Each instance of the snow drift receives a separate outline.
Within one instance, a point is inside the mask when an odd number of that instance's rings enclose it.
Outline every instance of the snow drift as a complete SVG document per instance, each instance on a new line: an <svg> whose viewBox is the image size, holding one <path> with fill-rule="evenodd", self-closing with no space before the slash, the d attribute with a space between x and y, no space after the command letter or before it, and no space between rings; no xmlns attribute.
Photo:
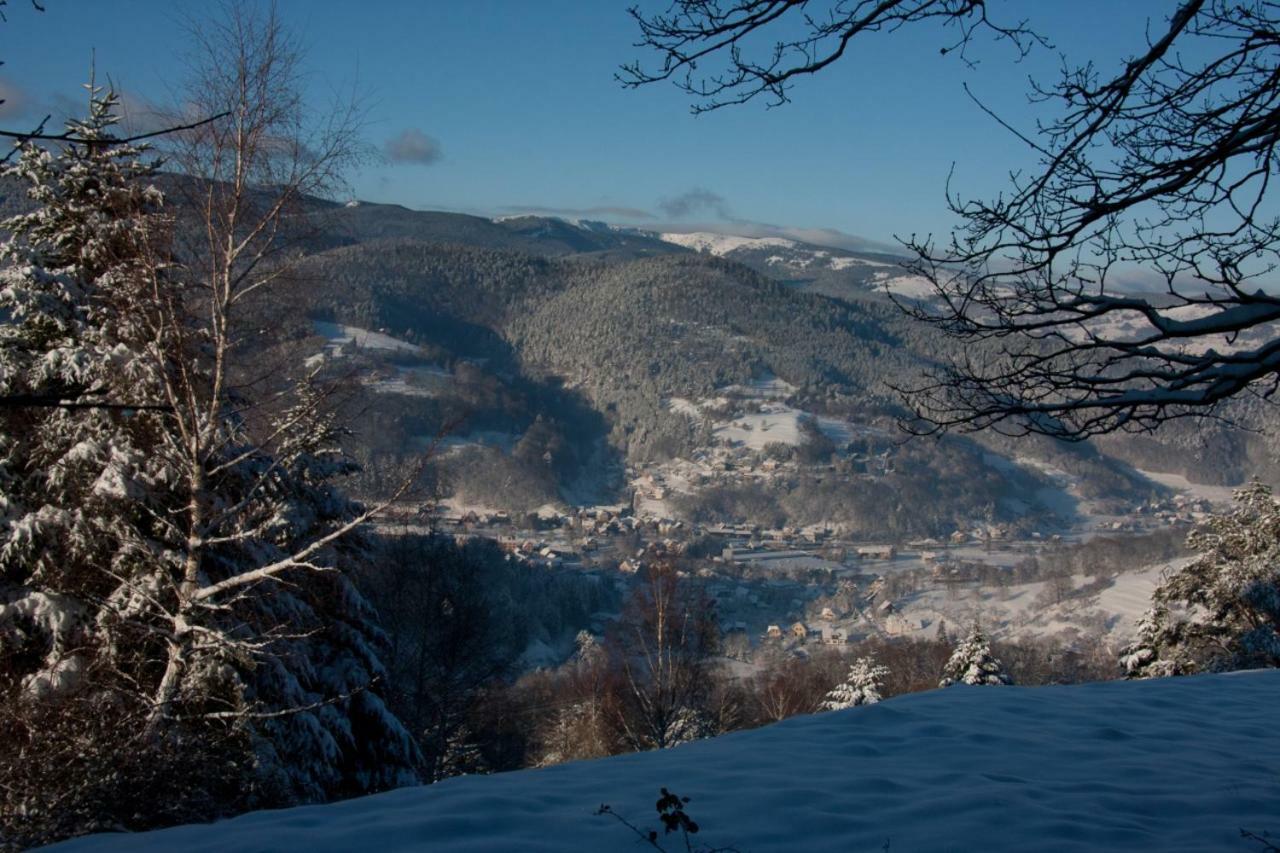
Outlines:
<svg viewBox="0 0 1280 853"><path fill-rule="evenodd" d="M88 851L252 851L303 850L596 851L634 849L637 839L610 817L592 815L602 801L643 827L658 827L652 807L661 785L692 798L687 811L702 827L700 842L752 851L874 851L969 850L994 851L1256 850L1239 836L1240 829L1280 831L1280 743L1273 714L1280 701L1280 671L1257 672L1058 687L958 687L900 697L879 704L800 718L670 750L485 777L470 777L328 805L250 814L211 825L181 827L139 835L101 835L74 840L56 849Z"/></svg>

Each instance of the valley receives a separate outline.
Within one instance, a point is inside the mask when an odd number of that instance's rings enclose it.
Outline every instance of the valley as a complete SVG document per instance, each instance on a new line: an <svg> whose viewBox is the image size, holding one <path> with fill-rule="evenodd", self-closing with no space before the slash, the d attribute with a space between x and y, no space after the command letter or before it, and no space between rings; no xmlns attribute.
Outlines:
<svg viewBox="0 0 1280 853"><path fill-rule="evenodd" d="M589 573L624 597L649 558L677 553L715 601L728 659L749 664L777 651L805 655L807 647L852 645L868 638L933 638L980 620L996 638L1126 643L1164 564L1179 558L1184 532L1230 500L1230 486L1197 484L1179 471L1151 472L1126 463L1126 448L1007 440L984 434L907 441L882 379L909 372L924 350L880 299L883 280L912 281L892 260L783 239L700 234L643 236L671 252L639 260L562 252L565 235L580 227L559 221L541 230L524 216L521 235L555 234L554 251L526 256L423 242L370 245L337 268L325 251L313 263L348 284L326 310L333 320L311 320L309 366L354 377L379 418L357 433L357 459L365 436L376 437L365 467L399 469L424 448L435 454L428 491L400 511L406 529L497 541L511 557L547 571ZM816 332L834 321L840 343L812 350L813 339L771 333L764 315L740 311L775 302L813 314ZM555 665L572 651L572 629L542 640L523 657L527 665ZM442 317L477 328L474 337L437 334ZM596 228L591 240L642 239L636 232ZM599 613L582 627L602 635L615 614ZM482 293L506 294L479 314L469 305ZM818 293L841 275L844 298ZM750 265L787 277L781 290ZM822 284L795 282L804 270L819 270ZM472 264L460 281L452 256ZM350 264L354 257L374 262L366 271ZM726 285L737 294L707 302ZM377 481L357 480L373 498Z"/></svg>
<svg viewBox="0 0 1280 853"><path fill-rule="evenodd" d="M1161 4L1031 4L930 0L760 0L545 4L235 0L108 4L0 0L0 134L10 149L0 160L0 850L435 851L773 851L1276 850L1274 701L1280 692L1280 281L1280 51L1280 3L1263 0Z"/></svg>

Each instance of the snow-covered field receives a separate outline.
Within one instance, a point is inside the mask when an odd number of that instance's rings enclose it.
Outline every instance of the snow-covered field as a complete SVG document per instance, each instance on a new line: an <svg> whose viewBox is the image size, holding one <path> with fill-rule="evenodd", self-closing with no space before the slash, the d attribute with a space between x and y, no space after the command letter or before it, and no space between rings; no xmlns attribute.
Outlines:
<svg viewBox="0 0 1280 853"><path fill-rule="evenodd" d="M322 351L306 359L307 366L313 366L328 358L340 358L346 345L352 345L361 350L418 355L424 353L421 347L387 334L348 325L324 321L312 321L316 333L327 339ZM421 397L436 396L452 382L452 374L442 366L428 365L391 365L392 376L365 380L376 392Z"/></svg>
<svg viewBox="0 0 1280 853"><path fill-rule="evenodd" d="M1185 477L1180 475L1140 470L1137 472L1155 482L1188 495L1193 498L1206 500L1215 505L1226 506L1231 504L1233 494L1238 487L1228 486L1215 486L1191 482Z"/></svg>
<svg viewBox="0 0 1280 853"><path fill-rule="evenodd" d="M743 412L726 421L716 421L713 428L714 437L729 447L743 447L759 450L772 443L798 446L806 440L800 426L802 419L812 418L821 432L838 445L846 444L856 436L876 431L840 419L814 415L782 402L797 391L795 386L776 376L764 376L744 385L730 385L719 390L723 396L697 402L681 398L672 398L667 401L669 409L695 419L706 417L706 409L726 403L729 398L762 401L759 411Z"/></svg>
<svg viewBox="0 0 1280 853"><path fill-rule="evenodd" d="M728 423L717 425L713 430L714 436L732 446L744 446L757 451L774 442L798 447L806 440L800 428L801 419L809 416L804 411L779 403L771 403L763 406L760 412L741 414ZM848 443L856 433L856 428L847 422L827 417L817 417L813 419L821 431L838 445Z"/></svg>
<svg viewBox="0 0 1280 853"><path fill-rule="evenodd" d="M923 299L933 296L936 292L935 286L922 276L910 274L895 274L887 272L876 272L873 277L873 282L876 289L913 299Z"/></svg>
<svg viewBox="0 0 1280 853"><path fill-rule="evenodd" d="M657 828L653 808L660 786L691 798L687 811L703 828L696 840L712 846L731 845L742 851L1056 851L1247 851L1259 848L1240 838L1240 829L1280 832L1280 738L1272 721L1280 695L1280 672L1266 671L1137 682L1118 682L1062 687L958 687L894 698L876 705L806 717L669 750L493 776L469 777L330 805L252 814L211 825L183 827L141 835L101 835L73 841L56 849L72 851L309 851L604 851L642 849L635 837L613 819L592 814L602 802L640 826ZM684 849L673 837L666 848Z"/></svg>
<svg viewBox="0 0 1280 853"><path fill-rule="evenodd" d="M420 348L413 344L385 334L353 326L323 321L312 321L316 333L326 338L330 347L340 348L350 342L363 349L383 350L416 353L420 352Z"/></svg>
<svg viewBox="0 0 1280 853"><path fill-rule="evenodd" d="M1119 647L1133 638L1138 618L1150 607L1152 593L1169 564L1162 563L1116 576L1113 584L1088 597L1067 597L1056 603L1048 591L1049 582L1041 581L1004 587L970 586L954 589L935 586L895 601L895 614L884 619L884 628L892 634L926 639L934 636L941 620L954 627L978 621L995 637L1001 639L1029 639L1041 637L1059 637L1068 643L1073 636L1089 636ZM1094 579L1083 574L1070 577L1070 588L1078 590ZM857 623L843 626L855 633L863 630Z"/></svg>
<svg viewBox="0 0 1280 853"><path fill-rule="evenodd" d="M871 274L873 287L914 298L932 295L934 289L923 280L890 263L839 254L834 254L835 250L818 247L779 237L751 237L705 232L663 233L657 235L662 241L718 256L731 256L743 250L777 250L763 259L767 265L814 272L826 269L834 271L855 270Z"/></svg>

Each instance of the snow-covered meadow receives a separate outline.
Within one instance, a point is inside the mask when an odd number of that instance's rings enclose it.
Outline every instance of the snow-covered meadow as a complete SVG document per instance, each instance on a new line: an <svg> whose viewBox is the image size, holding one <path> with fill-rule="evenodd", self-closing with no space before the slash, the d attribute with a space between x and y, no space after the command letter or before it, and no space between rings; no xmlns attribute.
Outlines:
<svg viewBox="0 0 1280 853"><path fill-rule="evenodd" d="M691 798L687 811L702 827L698 841L748 851L1075 851L1130 850L1189 851L1257 849L1239 831L1280 831L1280 742L1272 717L1280 696L1280 671L1257 671L1195 677L1054 687L957 687L895 698L879 704L787 720L774 726L654 752L491 776L466 777L330 805L251 814L211 825L182 827L139 835L98 835L57 846L62 851L350 851L596 851L636 849L637 839L612 818L592 814L603 802L642 827L658 827L652 806L662 785Z"/></svg>

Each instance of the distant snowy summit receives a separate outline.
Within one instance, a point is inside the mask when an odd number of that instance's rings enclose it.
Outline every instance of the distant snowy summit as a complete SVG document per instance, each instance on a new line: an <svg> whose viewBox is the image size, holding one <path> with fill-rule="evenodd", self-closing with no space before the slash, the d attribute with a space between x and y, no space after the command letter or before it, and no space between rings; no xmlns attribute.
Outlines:
<svg viewBox="0 0 1280 853"><path fill-rule="evenodd" d="M834 296L849 296L867 292L887 292L914 298L929 297L934 291L929 283L904 267L905 259L874 252L862 252L810 243L780 236L747 236L704 231L688 232L662 232L654 235L662 241L696 251L740 262L766 275Z"/></svg>
<svg viewBox="0 0 1280 853"><path fill-rule="evenodd" d="M689 232L685 233L665 232L657 235L664 241L702 252L707 252L714 255L723 256L739 249L784 248L793 249L798 245L794 240L777 237L749 237L709 232Z"/></svg>
<svg viewBox="0 0 1280 853"><path fill-rule="evenodd" d="M579 251L625 248L653 251L692 251L736 261L770 278L783 281L798 288L840 298L853 298L871 293L890 293L911 298L929 298L935 291L929 283L906 268L906 259L881 250L849 248L850 244L879 246L861 239L823 230L811 231L819 241L827 234L830 241L822 244L786 236L738 234L707 230L686 231L652 230L634 226L616 225L601 220L529 213L494 216L489 221L498 226L537 239L555 239Z"/></svg>

